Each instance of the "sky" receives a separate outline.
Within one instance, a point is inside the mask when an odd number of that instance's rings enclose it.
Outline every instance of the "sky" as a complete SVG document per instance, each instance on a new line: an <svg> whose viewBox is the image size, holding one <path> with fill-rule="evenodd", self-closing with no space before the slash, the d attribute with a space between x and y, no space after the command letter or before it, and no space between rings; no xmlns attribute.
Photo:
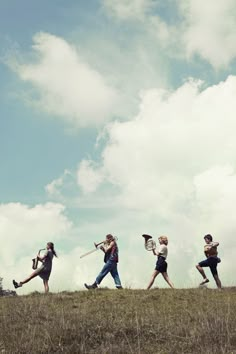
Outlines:
<svg viewBox="0 0 236 354"><path fill-rule="evenodd" d="M33 1L1 0L0 7L0 201L0 267L5 287L12 288L12 279L21 280L31 273L31 260L48 241L53 241L60 257L54 261L50 283L52 291L83 289L84 282L92 283L103 264L103 257L100 251L82 259L79 255L93 248L93 242L102 241L107 233L117 235L120 252L119 272L124 287L145 289L155 266L155 257L144 249L142 233L152 234L155 240L161 235L169 235L168 273L176 287L197 287L201 279L194 266L203 258L203 236L209 232L220 243L219 254L222 260L218 270L224 286L234 286L236 231L233 209L236 201L236 136L236 3L232 0L165 0L84 0ZM41 279L35 279L18 291L23 294L36 290L42 291ZM109 275L102 284L109 287L115 286ZM160 277L155 284L161 287L167 286ZM213 279L209 286L215 287Z"/></svg>

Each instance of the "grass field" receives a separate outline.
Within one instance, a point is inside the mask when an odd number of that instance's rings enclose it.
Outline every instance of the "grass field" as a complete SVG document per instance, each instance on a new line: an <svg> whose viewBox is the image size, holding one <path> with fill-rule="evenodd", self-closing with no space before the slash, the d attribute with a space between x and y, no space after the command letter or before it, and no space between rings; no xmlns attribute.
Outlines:
<svg viewBox="0 0 236 354"><path fill-rule="evenodd" d="M229 288L221 291L206 289L181 290L161 289L155 289L150 291L140 290L106 290L84 291L72 293L64 293L44 295L40 294L33 294L26 296L0 298L0 353L127 353L168 353L172 354L176 353L236 353L236 289Z"/></svg>

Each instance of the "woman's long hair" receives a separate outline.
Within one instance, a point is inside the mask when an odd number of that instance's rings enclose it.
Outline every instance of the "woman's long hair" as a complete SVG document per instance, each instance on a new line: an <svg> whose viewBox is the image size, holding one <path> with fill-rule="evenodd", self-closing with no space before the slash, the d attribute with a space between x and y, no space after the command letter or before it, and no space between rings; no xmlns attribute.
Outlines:
<svg viewBox="0 0 236 354"><path fill-rule="evenodd" d="M50 242L47 243L47 244L50 248L51 249L54 256L58 257L56 252L54 248L54 243Z"/></svg>

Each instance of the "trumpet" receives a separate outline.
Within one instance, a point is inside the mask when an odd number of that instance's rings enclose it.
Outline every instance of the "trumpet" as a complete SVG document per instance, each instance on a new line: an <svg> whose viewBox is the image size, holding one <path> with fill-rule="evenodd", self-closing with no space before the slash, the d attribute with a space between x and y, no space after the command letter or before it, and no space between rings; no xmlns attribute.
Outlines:
<svg viewBox="0 0 236 354"><path fill-rule="evenodd" d="M109 244L108 240L107 239L98 243L93 242L95 243L94 244L95 248L92 250L85 253L80 256L80 258L82 258L95 252L101 249L101 247L107 248ZM117 241L119 239L116 237L117 236L113 237L113 240Z"/></svg>
<svg viewBox="0 0 236 354"><path fill-rule="evenodd" d="M143 234L142 237L144 237L145 241L144 246L147 251L151 251L155 249L156 249L156 243L153 239L151 235L145 234Z"/></svg>
<svg viewBox="0 0 236 354"><path fill-rule="evenodd" d="M45 250L45 248L39 250L37 255L35 259L34 257L32 260L33 264L32 265L32 269L35 270L38 268L38 260L39 262L38 257L39 256L41 251Z"/></svg>

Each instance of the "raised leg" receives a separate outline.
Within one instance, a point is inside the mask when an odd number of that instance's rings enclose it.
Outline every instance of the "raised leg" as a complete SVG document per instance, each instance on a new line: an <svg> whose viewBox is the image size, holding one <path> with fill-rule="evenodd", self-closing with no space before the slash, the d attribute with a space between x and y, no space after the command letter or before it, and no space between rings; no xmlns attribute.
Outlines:
<svg viewBox="0 0 236 354"><path fill-rule="evenodd" d="M24 280L19 283L20 284L22 285L27 283L38 275L39 274L35 272L34 271L31 275Z"/></svg>
<svg viewBox="0 0 236 354"><path fill-rule="evenodd" d="M200 285L201 285L205 284L209 282L208 278L207 278L205 273L202 267L198 264L197 266L196 264L196 268L202 276L203 278L203 282L200 283Z"/></svg>

